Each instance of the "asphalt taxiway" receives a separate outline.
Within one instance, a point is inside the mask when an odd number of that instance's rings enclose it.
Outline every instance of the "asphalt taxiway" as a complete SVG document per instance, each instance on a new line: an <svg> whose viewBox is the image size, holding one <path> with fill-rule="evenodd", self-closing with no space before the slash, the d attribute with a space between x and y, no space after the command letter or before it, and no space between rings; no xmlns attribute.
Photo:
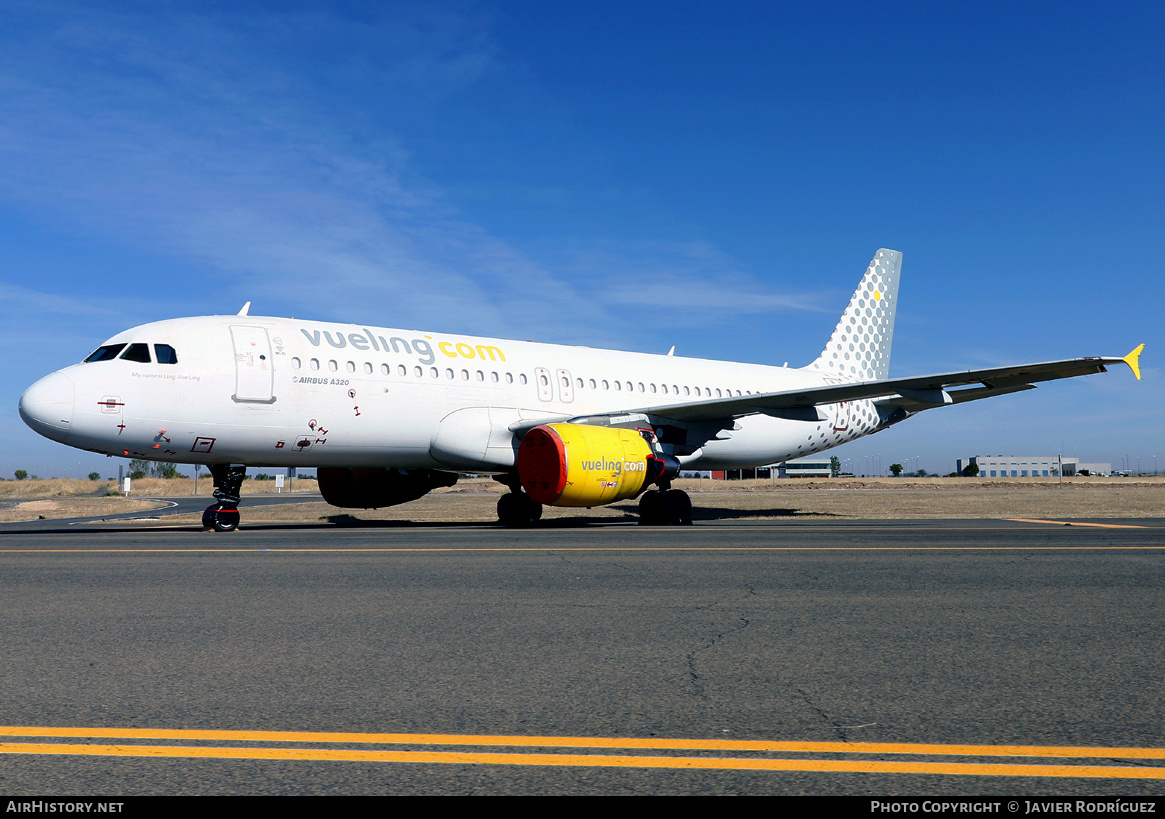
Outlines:
<svg viewBox="0 0 1165 819"><path fill-rule="evenodd" d="M203 533L191 527L45 524L39 532L0 525L1 657L0 779L7 793L672 793L1159 794L1165 791L1165 665L1158 639L1165 605L1165 521L803 521L703 523L675 529L572 521L520 532L490 525L252 526L230 534Z"/></svg>

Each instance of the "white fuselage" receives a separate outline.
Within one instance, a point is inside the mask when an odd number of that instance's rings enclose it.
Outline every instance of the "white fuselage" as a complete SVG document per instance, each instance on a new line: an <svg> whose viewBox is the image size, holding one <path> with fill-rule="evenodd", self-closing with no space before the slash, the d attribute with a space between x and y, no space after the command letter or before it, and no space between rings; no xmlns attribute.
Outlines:
<svg viewBox="0 0 1165 819"><path fill-rule="evenodd" d="M268 317L217 316L169 320L139 326L111 338L105 345L169 345L177 362L108 360L76 364L42 379L22 397L21 415L39 433L72 446L111 455L185 463L242 463L255 466L357 466L504 471L513 468L516 439L510 427L538 419L553 420L821 386L840 379L818 371ZM823 421L800 421L755 414L737 418L734 426L704 437L681 458L688 468L721 468L766 464L823 450L876 430L881 419L870 400L821 406Z"/></svg>

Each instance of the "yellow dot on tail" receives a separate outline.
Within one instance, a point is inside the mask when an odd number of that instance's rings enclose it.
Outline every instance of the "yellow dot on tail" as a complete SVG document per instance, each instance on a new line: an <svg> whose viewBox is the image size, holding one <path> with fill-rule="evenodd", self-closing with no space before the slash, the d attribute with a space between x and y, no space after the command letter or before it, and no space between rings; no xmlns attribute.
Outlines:
<svg viewBox="0 0 1165 819"><path fill-rule="evenodd" d="M875 301L880 301L881 299L881 295L880 291L875 290L873 294Z"/></svg>

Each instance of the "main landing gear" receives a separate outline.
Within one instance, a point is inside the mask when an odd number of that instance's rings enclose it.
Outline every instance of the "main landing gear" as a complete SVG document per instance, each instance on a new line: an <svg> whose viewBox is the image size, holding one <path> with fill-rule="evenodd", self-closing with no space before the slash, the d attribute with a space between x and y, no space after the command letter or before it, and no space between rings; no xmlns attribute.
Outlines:
<svg viewBox="0 0 1165 819"><path fill-rule="evenodd" d="M650 490L641 495L639 505L640 525L692 525L692 504L689 496L683 491L670 488L670 481L658 490Z"/></svg>
<svg viewBox="0 0 1165 819"><path fill-rule="evenodd" d="M497 512L500 524L509 528L525 528L538 522L542 515L542 505L532 499L522 489L521 483L516 475L494 477L497 481L504 484L510 489L509 493L501 496L497 504Z"/></svg>
<svg viewBox="0 0 1165 819"><path fill-rule="evenodd" d="M497 512L500 524L510 528L523 528L535 524L542 517L542 505L533 500L525 493L519 490L503 495L497 503Z"/></svg>
<svg viewBox="0 0 1165 819"><path fill-rule="evenodd" d="M215 489L213 495L217 502L205 509L202 519L203 528L221 532L229 532L238 528L240 518L238 509L241 487L246 471L245 465L216 464L208 467L212 477Z"/></svg>

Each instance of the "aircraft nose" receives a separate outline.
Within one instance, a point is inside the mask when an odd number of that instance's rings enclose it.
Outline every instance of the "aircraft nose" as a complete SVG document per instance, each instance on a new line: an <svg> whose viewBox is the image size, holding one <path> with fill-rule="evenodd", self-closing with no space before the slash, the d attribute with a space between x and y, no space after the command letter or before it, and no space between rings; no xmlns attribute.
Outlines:
<svg viewBox="0 0 1165 819"><path fill-rule="evenodd" d="M25 391L19 402L19 412L21 417L28 426L38 433L48 438L62 442L69 435L74 409L74 383L62 373L56 372L45 377L36 382Z"/></svg>

